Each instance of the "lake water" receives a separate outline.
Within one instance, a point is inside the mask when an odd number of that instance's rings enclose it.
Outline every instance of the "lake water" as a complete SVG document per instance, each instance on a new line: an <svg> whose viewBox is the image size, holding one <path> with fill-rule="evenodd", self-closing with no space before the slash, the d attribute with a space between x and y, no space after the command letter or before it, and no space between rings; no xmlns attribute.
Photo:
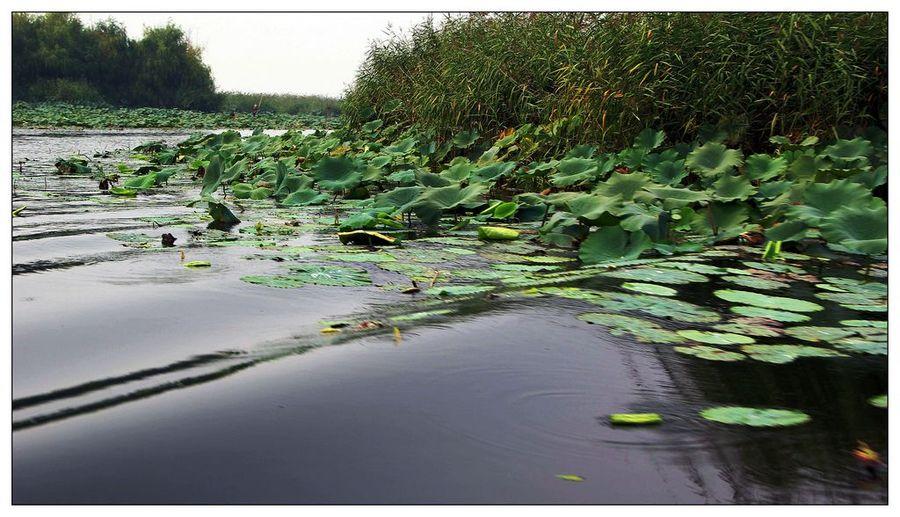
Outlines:
<svg viewBox="0 0 900 517"><path fill-rule="evenodd" d="M706 361L608 332L573 316L591 309L585 302L560 298L471 299L445 302L453 315L405 327L400 340L389 331L330 337L320 335L321 322L360 314L375 320L408 303L409 295L370 287L315 287L276 289L240 281L241 275L270 273L280 265L268 260L247 260L244 246L207 246L197 231L205 225L155 226L150 218L192 218L203 211L183 204L196 193L186 180L134 200L114 200L100 194L93 178L55 175L53 163L59 156L112 152L154 139L173 143L188 137L188 132L147 130L91 131L16 130L13 135L14 207L28 207L13 222L13 501L21 503L884 503L887 499L885 471L873 479L850 453L860 440L887 456L887 411L866 404L867 397L887 392L887 363L884 356L856 356L838 359L802 358L790 364ZM798 427L762 429L714 424L697 416L700 409L720 405L786 407L807 411L812 422ZM126 246L107 233L175 234L179 248L150 250ZM662 413L663 425L625 429L607 424L610 412ZM296 245L334 244L333 236L312 233L293 236ZM208 260L215 266L206 271L182 268L178 249L190 260ZM577 474L585 479L578 484L558 479L558 474ZM704 300L712 288L705 286L692 295Z"/></svg>

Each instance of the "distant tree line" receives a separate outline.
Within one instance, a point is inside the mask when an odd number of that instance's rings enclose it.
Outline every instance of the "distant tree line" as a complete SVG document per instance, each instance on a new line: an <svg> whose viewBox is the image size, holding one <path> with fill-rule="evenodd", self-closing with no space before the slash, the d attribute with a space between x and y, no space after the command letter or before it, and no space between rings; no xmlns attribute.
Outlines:
<svg viewBox="0 0 900 517"><path fill-rule="evenodd" d="M12 87L14 100L139 107L180 108L204 111L227 111L248 112L262 100L259 110L266 112L333 115L337 113L338 100L319 96L267 95L217 92L209 67L203 62L200 49L190 42L181 28L171 24L161 27L147 28L140 40L130 39L122 26L112 19L86 27L73 13L50 13L39 15L24 13L12 13Z"/></svg>

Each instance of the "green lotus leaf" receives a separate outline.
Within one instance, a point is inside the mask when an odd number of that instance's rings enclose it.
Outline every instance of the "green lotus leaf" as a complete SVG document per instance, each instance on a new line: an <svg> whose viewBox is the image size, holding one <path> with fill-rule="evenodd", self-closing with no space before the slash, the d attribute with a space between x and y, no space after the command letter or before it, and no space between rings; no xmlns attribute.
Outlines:
<svg viewBox="0 0 900 517"><path fill-rule="evenodd" d="M230 184L239 178L247 172L248 160L245 158L235 162L221 173L220 183L225 184Z"/></svg>
<svg viewBox="0 0 900 517"><path fill-rule="evenodd" d="M797 326L785 329L786 334L801 340L815 342L834 342L855 334L854 330L842 327L810 326Z"/></svg>
<svg viewBox="0 0 900 517"><path fill-rule="evenodd" d="M629 201L633 199L636 193L651 184L650 180L645 174L639 173L633 173L627 174L613 173L606 181L602 183L595 189L594 193L609 197L618 197L624 201Z"/></svg>
<svg viewBox="0 0 900 517"><path fill-rule="evenodd" d="M374 207L388 209L395 212L408 212L419 198L424 189L418 186L411 187L399 187L387 192L382 193L375 195Z"/></svg>
<svg viewBox="0 0 900 517"><path fill-rule="evenodd" d="M672 298L641 294L615 293L602 293L599 298L590 300L590 302L599 305L608 310L623 311L637 311L661 318L690 323L713 323L720 320L719 314L711 309L687 302Z"/></svg>
<svg viewBox="0 0 900 517"><path fill-rule="evenodd" d="M748 179L752 180L765 181L769 180L780 175L787 169L788 163L787 159L783 156L774 158L766 154L754 154L746 158L744 173Z"/></svg>
<svg viewBox="0 0 900 517"><path fill-rule="evenodd" d="M806 315L793 312L761 307L749 306L734 306L729 309L735 313L743 316L757 318L764 318L782 322L802 322L809 321L810 317Z"/></svg>
<svg viewBox="0 0 900 517"><path fill-rule="evenodd" d="M289 267L291 273L283 275L251 275L242 277L241 280L250 283L274 287L291 288L310 284L328 286L349 287L371 285L371 280L367 271L363 269L346 266L317 265L313 264L303 264Z"/></svg>
<svg viewBox="0 0 900 517"><path fill-rule="evenodd" d="M572 482L582 482L586 480L582 477L575 474L559 474L555 476L559 479Z"/></svg>
<svg viewBox="0 0 900 517"><path fill-rule="evenodd" d="M871 320L843 320L839 322L841 325L853 327L873 328L880 329L887 329L887 321Z"/></svg>
<svg viewBox="0 0 900 517"><path fill-rule="evenodd" d="M669 160L660 162L649 169L650 176L653 182L664 185L675 185L681 182L688 174L685 168L685 160Z"/></svg>
<svg viewBox="0 0 900 517"><path fill-rule="evenodd" d="M658 267L644 267L632 269L621 269L601 273L605 276L629 280L635 280L648 282L680 285L695 282L707 282L710 280L705 276L687 271L670 269Z"/></svg>
<svg viewBox="0 0 900 517"><path fill-rule="evenodd" d="M247 183L239 183L232 186L232 190L233 194L236 199L249 199L252 191L254 187Z"/></svg>
<svg viewBox="0 0 900 517"><path fill-rule="evenodd" d="M699 345L697 346L679 346L673 348L676 352L697 357L702 359L718 361L725 361L729 362L742 360L746 358L743 354L736 352L728 351L709 346Z"/></svg>
<svg viewBox="0 0 900 517"><path fill-rule="evenodd" d="M715 275L723 275L729 272L728 269L701 263L693 262L672 261L668 260L659 264L660 267L684 270L702 274Z"/></svg>
<svg viewBox="0 0 900 517"><path fill-rule="evenodd" d="M888 394L883 394L881 395L875 396L868 399L868 403L874 407L883 408L888 408Z"/></svg>
<svg viewBox="0 0 900 517"><path fill-rule="evenodd" d="M715 296L727 301L764 308L789 311L794 312L811 312L820 311L825 308L820 305L807 301L791 298L770 296L764 294L747 291L726 289L714 291Z"/></svg>
<svg viewBox="0 0 900 517"><path fill-rule="evenodd" d="M782 273L805 274L805 270L796 266L779 262L766 262L746 261L742 261L742 264L751 269L773 272L774 273Z"/></svg>
<svg viewBox="0 0 900 517"><path fill-rule="evenodd" d="M787 213L789 217L801 220L811 226L819 226L823 219L841 208L867 205L872 198L870 190L845 178L844 180L834 180L828 183L814 183L805 188L802 195L803 205L789 207Z"/></svg>
<svg viewBox="0 0 900 517"><path fill-rule="evenodd" d="M418 142L417 138L413 137L409 137L393 143L393 144L384 148L384 152L399 155L404 155L410 153L414 148Z"/></svg>
<svg viewBox="0 0 900 517"><path fill-rule="evenodd" d="M620 205L621 199L617 197L609 197L593 194L583 194L572 197L564 202L568 212L575 216L588 221L595 221L611 210Z"/></svg>
<svg viewBox="0 0 900 517"><path fill-rule="evenodd" d="M714 142L709 142L693 150L686 158L686 166L691 169L697 171L706 176L714 176L726 173L743 163L743 155L739 150L727 149L724 145Z"/></svg>
<svg viewBox="0 0 900 517"><path fill-rule="evenodd" d="M492 286L464 285L454 285L448 286L433 287L425 290L425 294L436 296L461 296L481 293L490 291L495 288Z"/></svg>
<svg viewBox="0 0 900 517"><path fill-rule="evenodd" d="M646 187L645 189L658 199L662 199L666 201L676 201L686 203L691 203L710 200L710 196L705 192L696 191L685 188L663 187Z"/></svg>
<svg viewBox="0 0 900 517"><path fill-rule="evenodd" d="M579 250L579 259L586 264L594 264L607 261L635 259L644 251L650 248L652 244L648 236L643 232L628 232L617 226L607 226L593 232L583 241Z"/></svg>
<svg viewBox="0 0 900 517"><path fill-rule="evenodd" d="M644 319L620 314L602 313L582 313L578 318L591 324L596 324L606 327L610 334L617 336L628 334L632 335L637 341L647 343L681 343L685 340L674 332L664 329L657 324Z"/></svg>
<svg viewBox="0 0 900 517"><path fill-rule="evenodd" d="M591 181L596 178L598 167L598 163L596 160L584 158L568 158L559 161L556 166L557 172L550 176L551 181L555 186L564 187L574 185L580 183Z"/></svg>
<svg viewBox="0 0 900 517"><path fill-rule="evenodd" d="M452 181L460 182L468 180L469 177L475 168L474 164L467 162L461 162L453 165L441 172L440 173L441 176Z"/></svg>
<svg viewBox="0 0 900 517"><path fill-rule="evenodd" d="M636 282L624 282L621 287L628 290L645 294L648 294L660 296L674 296L678 293L676 290L668 287L655 284Z"/></svg>
<svg viewBox="0 0 900 517"><path fill-rule="evenodd" d="M292 192L279 203L284 206L303 206L323 204L329 199L328 195L316 191L312 189L307 188Z"/></svg>
<svg viewBox="0 0 900 517"><path fill-rule="evenodd" d="M201 197L209 195L213 193L217 189L221 182L221 177L224 167L222 159L218 154L214 154L210 159L209 163L205 169L200 193Z"/></svg>
<svg viewBox="0 0 900 517"><path fill-rule="evenodd" d="M155 171L147 174L139 176L136 176L122 183L122 186L128 188L141 190L151 188L157 185L158 174Z"/></svg>
<svg viewBox="0 0 900 517"><path fill-rule="evenodd" d="M723 276L722 279L737 285L753 289L764 290L786 289L790 287L790 284L768 279L745 275L735 275L733 276Z"/></svg>
<svg viewBox="0 0 900 517"><path fill-rule="evenodd" d="M402 185L410 185L415 184L417 180L417 169L406 169L404 170L395 171L386 177L388 181Z"/></svg>
<svg viewBox="0 0 900 517"><path fill-rule="evenodd" d="M719 324L712 326L714 330L731 333L742 334L760 337L778 337L782 335L781 332L773 328L761 325L758 322L748 323L733 322L739 320L732 320L732 323Z"/></svg>
<svg viewBox="0 0 900 517"><path fill-rule="evenodd" d="M453 313L453 309L437 309L435 310L423 311L389 317L391 320L396 322L415 321L432 317L445 315Z"/></svg>
<svg viewBox="0 0 900 517"><path fill-rule="evenodd" d="M742 346L741 350L755 360L776 364L783 364L792 362L798 358L803 357L846 357L846 355L836 351L824 348L802 345L770 345L755 344Z"/></svg>
<svg viewBox="0 0 900 517"><path fill-rule="evenodd" d="M768 240L773 241L798 241L807 237L809 228L805 222L801 220L788 220L766 230L765 235Z"/></svg>
<svg viewBox="0 0 900 517"><path fill-rule="evenodd" d="M464 188L454 185L437 188L426 188L421 197L422 200L433 203L438 207L444 210L451 210L460 207L465 207L469 208L483 204L484 202L482 195L486 189L482 184L473 184Z"/></svg>
<svg viewBox="0 0 900 517"><path fill-rule="evenodd" d="M772 199L785 194L792 189L795 185L794 181L785 180L783 181L770 181L762 183L758 187L758 191L755 197L763 199Z"/></svg>
<svg viewBox="0 0 900 517"><path fill-rule="evenodd" d="M466 148L472 145L476 141L478 137L478 133L475 131L461 131L453 137L452 142L453 146L459 148Z"/></svg>
<svg viewBox="0 0 900 517"><path fill-rule="evenodd" d="M665 139L666 134L662 131L657 131L650 128L644 128L635 138L633 146L634 147L648 151L652 150L660 146Z"/></svg>
<svg viewBox="0 0 900 517"><path fill-rule="evenodd" d="M208 261L198 260L186 262L182 266L190 269L197 268L204 268L211 267L211 263Z"/></svg>
<svg viewBox="0 0 900 517"><path fill-rule="evenodd" d="M396 260L394 256L390 254L382 252L360 252L358 253L341 253L328 256L329 260L344 262L375 263L392 262Z"/></svg>
<svg viewBox="0 0 900 517"><path fill-rule="evenodd" d="M353 160L345 156L339 157L326 157L320 160L313 168L314 173L313 175L321 188L332 191L344 190L349 189L357 185L361 180L361 174L357 167L357 163Z"/></svg>
<svg viewBox="0 0 900 517"><path fill-rule="evenodd" d="M376 168L381 169L392 161L392 156L388 155L380 155L371 159L369 163L371 166Z"/></svg>
<svg viewBox="0 0 900 517"><path fill-rule="evenodd" d="M689 340L709 344L727 345L734 344L742 344L753 343L756 341L751 337L729 333L705 331L691 329L689 330L682 330L676 331L679 335Z"/></svg>
<svg viewBox="0 0 900 517"><path fill-rule="evenodd" d="M266 199L273 194L273 190L269 188L263 187L253 189L250 193L250 199L255 200L261 200Z"/></svg>
<svg viewBox="0 0 900 517"><path fill-rule="evenodd" d="M221 203L210 201L208 203L208 211L214 222L226 225L231 225L239 223L240 221L231 211L228 207Z"/></svg>
<svg viewBox="0 0 900 517"><path fill-rule="evenodd" d="M478 229L478 238L484 240L499 240L503 241L508 240L516 240L519 236L519 232L513 229L509 228L485 226L480 226Z"/></svg>
<svg viewBox="0 0 900 517"><path fill-rule="evenodd" d="M494 181L501 177L506 175L516 168L516 162L497 162L492 164L472 170L469 177L469 180L475 182L489 182Z"/></svg>
<svg viewBox="0 0 900 517"><path fill-rule="evenodd" d="M340 242L345 245L350 244L355 244L371 246L390 246L400 244L400 240L396 238L375 231L359 230L337 233Z"/></svg>
<svg viewBox="0 0 900 517"><path fill-rule="evenodd" d="M873 154L873 148L870 142L860 137L849 140L842 139L837 141L832 145L825 148L823 155L839 160L849 160L866 159Z"/></svg>
<svg viewBox="0 0 900 517"><path fill-rule="evenodd" d="M883 255L887 249L887 206L883 204L877 208L849 205L839 209L823 219L821 225L821 234L832 248L851 253L871 255Z"/></svg>
<svg viewBox="0 0 900 517"><path fill-rule="evenodd" d="M723 174L713 185L715 197L722 201L745 200L756 193L756 188L752 186L748 180L741 176L736 176L728 174Z"/></svg>
<svg viewBox="0 0 900 517"><path fill-rule="evenodd" d="M662 417L656 413L616 413L608 415L609 420L612 425L646 425L663 423Z"/></svg>
<svg viewBox="0 0 900 517"><path fill-rule="evenodd" d="M743 425L755 427L768 427L791 426L806 423L811 418L803 412L792 410L730 406L722 406L705 409L699 413L704 419L720 423L736 425Z"/></svg>
<svg viewBox="0 0 900 517"><path fill-rule="evenodd" d="M877 187L886 183L888 179L888 170L886 166L883 165L867 171L860 172L848 178L855 183L860 184L869 189L873 190Z"/></svg>
<svg viewBox="0 0 900 517"><path fill-rule="evenodd" d="M888 349L888 344L884 341L877 342L856 338L846 338L833 343L834 347L847 352L874 355L887 355Z"/></svg>

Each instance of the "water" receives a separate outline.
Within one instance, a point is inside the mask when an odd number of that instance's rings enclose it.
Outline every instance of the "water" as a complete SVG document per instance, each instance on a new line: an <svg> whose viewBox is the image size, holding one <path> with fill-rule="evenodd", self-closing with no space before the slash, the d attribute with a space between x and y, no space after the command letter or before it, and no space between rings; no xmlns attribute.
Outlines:
<svg viewBox="0 0 900 517"><path fill-rule="evenodd" d="M153 227L146 217L195 217L201 210L183 206L196 192L176 185L137 200L113 201L98 195L94 179L53 175L54 159L77 152L90 156L152 140L180 141L187 133L160 131L14 131L14 171L27 158L15 180L14 206L28 206L13 227L13 499L19 503L886 503L886 473L872 481L850 453L860 439L887 457L887 411L866 405L866 398L887 391L887 367L883 356L801 360L785 365L710 362L675 353L670 346L638 343L572 317L591 308L580 301L552 298L447 301L455 314L405 328L399 342L390 331L322 336L320 322L359 314L377 320L408 303L409 296L372 287L276 289L241 282L241 275L273 273L281 265L267 260L247 260L248 248L207 246L189 227ZM801 409L812 416L810 424L786 429L759 429L711 424L696 415L704 407L729 404ZM215 267L207 271L183 269L176 249L140 250L105 236L112 231L175 234L187 260L209 260ZM606 423L609 412L660 412L666 420L662 426L624 429ZM304 234L294 239L300 245L333 243L326 235ZM584 476L582 484L558 480L558 473Z"/></svg>

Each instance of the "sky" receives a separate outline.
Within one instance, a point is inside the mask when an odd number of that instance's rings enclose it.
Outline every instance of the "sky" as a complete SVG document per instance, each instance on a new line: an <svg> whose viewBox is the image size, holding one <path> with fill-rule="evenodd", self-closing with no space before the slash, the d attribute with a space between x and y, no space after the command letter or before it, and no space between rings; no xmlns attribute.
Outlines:
<svg viewBox="0 0 900 517"><path fill-rule="evenodd" d="M210 67L219 91L239 91L257 93L317 94L338 97L351 82L371 40L384 38L389 26L402 31L427 18L427 14L403 13L91 13L78 15L87 25L110 18L117 19L132 39L140 39L145 27L164 25L170 21L184 29L191 41L202 48L204 62Z"/></svg>

